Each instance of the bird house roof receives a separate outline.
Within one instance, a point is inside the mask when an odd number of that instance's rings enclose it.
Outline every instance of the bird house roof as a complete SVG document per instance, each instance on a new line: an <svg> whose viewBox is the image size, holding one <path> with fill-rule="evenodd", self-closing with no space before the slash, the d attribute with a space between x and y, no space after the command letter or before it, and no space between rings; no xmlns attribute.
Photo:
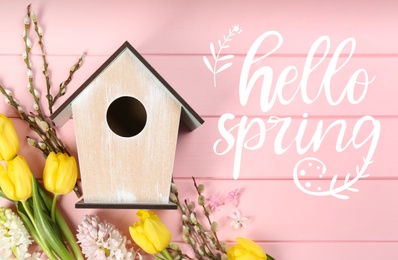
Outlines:
<svg viewBox="0 0 398 260"><path fill-rule="evenodd" d="M56 125L61 126L68 120L72 117L72 104L74 100L85 88L89 86L92 81L103 71L107 68L109 64L117 58L121 53L127 49L132 52L143 65L157 78L168 91L171 95L175 97L180 104L182 109L181 114L181 120L191 131L195 129L204 123L204 121L189 105L166 81L139 53L138 51L134 49L130 43L126 41L126 42L121 45L116 52L111 55L94 73L51 115L51 119L53 120Z"/></svg>

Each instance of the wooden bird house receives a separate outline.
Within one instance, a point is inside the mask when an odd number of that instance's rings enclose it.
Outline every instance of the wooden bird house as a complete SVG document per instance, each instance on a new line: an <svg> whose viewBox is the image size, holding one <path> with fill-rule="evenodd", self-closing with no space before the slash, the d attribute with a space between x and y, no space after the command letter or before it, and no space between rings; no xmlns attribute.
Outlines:
<svg viewBox="0 0 398 260"><path fill-rule="evenodd" d="M180 121L184 123L191 131L203 124L203 120L129 43L125 42L90 78L57 109L51 117L57 126L61 126L73 115L84 201L77 203L75 207L88 208L106 207L113 208L175 208L169 202L170 188Z"/></svg>

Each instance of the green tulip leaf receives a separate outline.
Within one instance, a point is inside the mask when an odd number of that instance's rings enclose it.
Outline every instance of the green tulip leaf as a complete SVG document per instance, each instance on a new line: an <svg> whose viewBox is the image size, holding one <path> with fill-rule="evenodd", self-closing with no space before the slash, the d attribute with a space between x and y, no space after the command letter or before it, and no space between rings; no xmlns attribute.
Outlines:
<svg viewBox="0 0 398 260"><path fill-rule="evenodd" d="M52 243L48 243L57 256L63 260L73 260L73 258L68 250L62 241L54 230L49 220L46 216L43 211L43 207L45 208L44 204L38 192L37 181L33 178L32 182L33 198L34 222L35 220L39 233L46 239L51 239Z"/></svg>

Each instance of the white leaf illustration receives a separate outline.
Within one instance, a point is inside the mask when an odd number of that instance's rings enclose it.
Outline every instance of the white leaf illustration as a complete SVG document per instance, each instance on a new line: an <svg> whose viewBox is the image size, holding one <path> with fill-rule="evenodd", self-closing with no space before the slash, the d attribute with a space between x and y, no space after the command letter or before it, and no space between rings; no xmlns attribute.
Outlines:
<svg viewBox="0 0 398 260"><path fill-rule="evenodd" d="M350 173L348 173L345 178L345 183L348 183L350 177Z"/></svg>
<svg viewBox="0 0 398 260"><path fill-rule="evenodd" d="M215 49L213 43L210 43L210 50L212 55L214 59L217 59L217 57L215 53Z"/></svg>
<svg viewBox="0 0 398 260"><path fill-rule="evenodd" d="M228 68L232 65L232 62L225 64L218 69L215 73L218 73Z"/></svg>
<svg viewBox="0 0 398 260"><path fill-rule="evenodd" d="M214 71L207 57L205 56L203 56L203 59L205 64L210 71L214 73Z"/></svg>
<svg viewBox="0 0 398 260"><path fill-rule="evenodd" d="M349 196L341 194L332 194L332 196L333 196L340 199L345 199L343 200L349 199Z"/></svg>
<svg viewBox="0 0 398 260"><path fill-rule="evenodd" d="M225 61L234 58L234 55L227 55L221 56L222 51L225 49L230 47L230 46L226 44L231 41L233 36L242 32L242 30L239 26L239 24L235 24L228 30L229 34L227 36L223 35L222 40L218 40L215 44L219 46L218 52L215 48L215 46L211 41L210 46L210 51L214 61L213 65L211 64L209 59L205 56L203 56L203 60L206 66L213 74L213 79L214 87L216 87L216 74L220 72L225 70L231 66L232 66L232 62L225 64L219 68L217 67L219 66L218 62Z"/></svg>
<svg viewBox="0 0 398 260"><path fill-rule="evenodd" d="M219 61L230 59L234 58L234 55L226 55L220 58L219 57Z"/></svg>
<svg viewBox="0 0 398 260"><path fill-rule="evenodd" d="M336 183L338 175L334 175L331 181L330 185L330 189L331 191L334 187Z"/></svg>

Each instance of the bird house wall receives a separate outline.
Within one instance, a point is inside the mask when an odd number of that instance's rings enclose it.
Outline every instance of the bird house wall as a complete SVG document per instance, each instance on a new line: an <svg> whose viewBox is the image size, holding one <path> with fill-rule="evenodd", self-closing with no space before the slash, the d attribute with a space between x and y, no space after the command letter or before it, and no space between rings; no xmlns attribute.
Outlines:
<svg viewBox="0 0 398 260"><path fill-rule="evenodd" d="M108 203L168 203L170 184L172 175L181 107L152 74L129 50L125 50L95 79L73 103L73 111L77 143L85 202ZM120 136L110 128L109 121L106 117L110 105L119 97L133 97L141 102L145 108L147 120L143 130L135 136L128 137ZM128 121L128 111L116 111Z"/></svg>

